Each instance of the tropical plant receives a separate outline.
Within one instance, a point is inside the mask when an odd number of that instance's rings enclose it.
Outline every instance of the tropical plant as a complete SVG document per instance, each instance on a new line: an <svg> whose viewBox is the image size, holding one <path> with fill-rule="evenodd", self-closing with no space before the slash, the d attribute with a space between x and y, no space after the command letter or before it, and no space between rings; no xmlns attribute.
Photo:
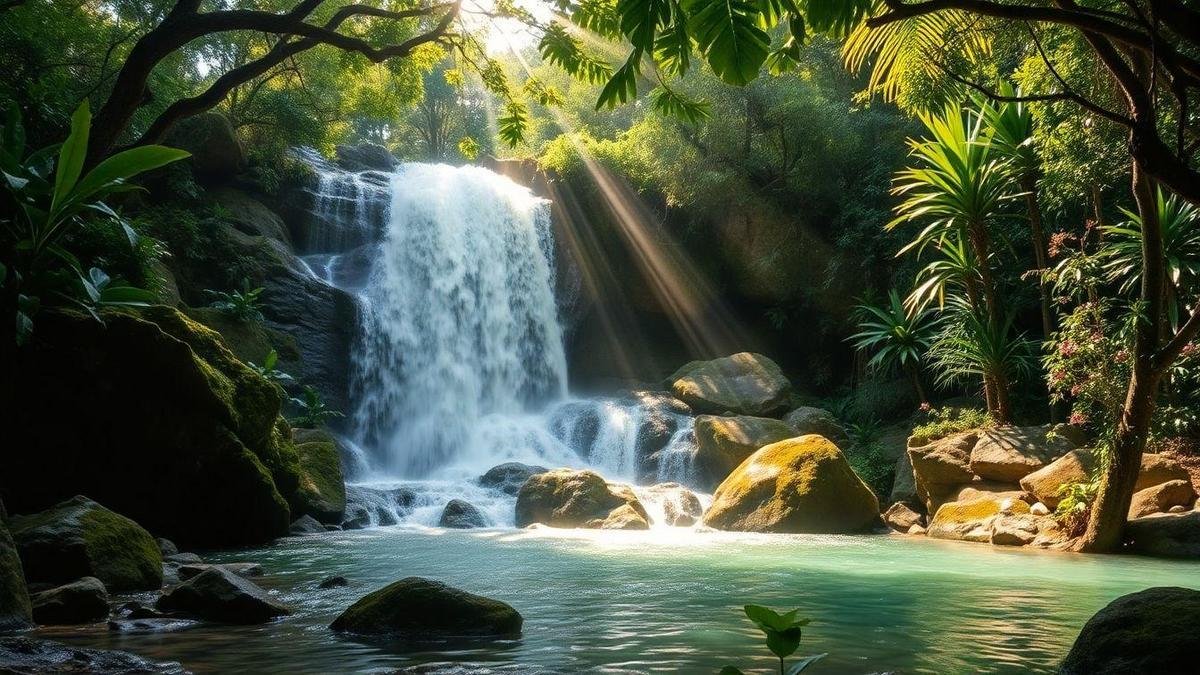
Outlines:
<svg viewBox="0 0 1200 675"><path fill-rule="evenodd" d="M996 404L997 391L1005 391L1013 381L1030 376L1035 368L1034 343L1015 331L1014 316L1010 313L998 323L981 314L962 298L953 298L953 307L943 329L931 345L929 352L930 364L937 375L935 380L941 387L975 378L982 378L989 411L1000 424L1008 421L1007 404Z"/></svg>
<svg viewBox="0 0 1200 675"><path fill-rule="evenodd" d="M62 300L91 310L96 306L152 303L153 294L115 281L98 268L86 269L62 244L65 237L79 228L87 218L101 217L121 231L131 247L137 244L137 234L127 222L102 200L112 195L139 189L128 181L137 175L189 156L187 152L150 144L115 154L84 173L84 160L88 145L91 117L86 99L75 111L71 119L71 132L61 146L51 146L26 154L24 128L17 108L10 108L0 134L0 167L7 196L0 220L4 230L0 252L3 262L2 286L5 312L15 316L15 334L18 344L26 341L32 332L34 315L41 307Z"/></svg>
<svg viewBox="0 0 1200 675"><path fill-rule="evenodd" d="M312 386L307 385L303 388L301 397L293 397L289 400L297 410L299 414L289 420L294 426L305 428L318 428L334 418L345 417L341 412L328 408L318 393Z"/></svg>
<svg viewBox="0 0 1200 675"><path fill-rule="evenodd" d="M780 614L766 607L755 605L745 605L743 609L746 615L765 636L768 648L779 660L780 675L797 675L827 655L823 653L815 655L802 657L786 667L785 659L795 653L799 647L802 635L802 628L810 623L810 619L797 619L799 609L793 610L784 614ZM726 666L720 670L720 675L741 675L742 671L733 666Z"/></svg>
<svg viewBox="0 0 1200 675"><path fill-rule="evenodd" d="M919 400L923 402L927 400L920 376L920 362L936 334L937 325L932 312L924 308L909 313L896 290L890 289L889 294L889 304L883 307L863 303L854 308L860 331L849 338L858 350L875 352L868 363L868 367L885 371L900 369L910 376Z"/></svg>
<svg viewBox="0 0 1200 675"><path fill-rule="evenodd" d="M1052 400L1066 402L1071 405L1071 422L1079 426L1088 426L1101 435L1110 434L1117 424L1124 404L1128 380L1132 368L1133 332L1131 325L1114 325L1113 317L1119 314L1111 300L1080 303L1070 314L1064 314L1059 331L1054 334L1050 351L1042 358Z"/></svg>
<svg viewBox="0 0 1200 675"><path fill-rule="evenodd" d="M1060 499L1055 511L1055 518L1059 521L1070 536L1078 536L1082 533L1088 521L1092 507L1098 492L1098 483L1094 480L1068 482L1059 487L1057 495Z"/></svg>
<svg viewBox="0 0 1200 675"><path fill-rule="evenodd" d="M926 415L926 421L916 425L913 429L910 436L915 444L922 445L943 438L952 434L973 429L988 428L997 425L994 419L987 411L971 408L958 408L952 407L934 408L930 407L924 411Z"/></svg>
<svg viewBox="0 0 1200 675"><path fill-rule="evenodd" d="M241 288L228 292L207 290L209 295L216 299L209 306L242 322L260 322L264 318L260 310L261 296L264 290L262 287L251 287L248 279L243 279Z"/></svg>
<svg viewBox="0 0 1200 675"><path fill-rule="evenodd" d="M278 360L278 352L272 348L265 357L262 364L247 363L249 367L261 376L270 381L279 384L294 381L293 377L287 373L282 371L277 368Z"/></svg>

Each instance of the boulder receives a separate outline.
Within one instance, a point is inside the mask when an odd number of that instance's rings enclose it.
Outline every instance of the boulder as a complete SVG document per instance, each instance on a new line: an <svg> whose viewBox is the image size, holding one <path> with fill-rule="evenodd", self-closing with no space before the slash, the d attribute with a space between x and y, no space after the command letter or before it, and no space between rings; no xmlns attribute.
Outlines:
<svg viewBox="0 0 1200 675"><path fill-rule="evenodd" d="M356 145L336 145L335 150L336 163L343 169L354 172L371 171L392 172L397 164L397 160L386 147L373 143L366 142Z"/></svg>
<svg viewBox="0 0 1200 675"><path fill-rule="evenodd" d="M783 422L793 429L795 436L814 434L822 436L836 443L843 443L847 441L848 437L845 429L833 414L821 408L803 406L793 410L783 417Z"/></svg>
<svg viewBox="0 0 1200 675"><path fill-rule="evenodd" d="M1079 437L1068 425L1019 427L1009 425L983 430L970 454L970 468L973 473L985 479L1006 482L1016 482L1027 475L1042 468L1078 446Z"/></svg>
<svg viewBox="0 0 1200 675"><path fill-rule="evenodd" d="M159 549L161 555L165 558L168 556L178 554L179 551L176 545L168 539L159 537L161 538L156 538L156 543Z"/></svg>
<svg viewBox="0 0 1200 675"><path fill-rule="evenodd" d="M98 578L88 576L75 581L34 595L32 599L33 618L40 625L64 625L94 623L106 619L109 614L108 594L104 585Z"/></svg>
<svg viewBox="0 0 1200 675"><path fill-rule="evenodd" d="M703 481L700 487L711 489L720 483L740 464L748 457L763 446L796 436L791 427L779 420L752 416L736 416L728 417L701 415L695 419L694 431L697 448L694 463Z"/></svg>
<svg viewBox="0 0 1200 675"><path fill-rule="evenodd" d="M974 431L949 436L918 447L910 447L907 452L912 467L916 492L928 513L935 513L941 504L951 499L961 485L971 482L975 478L970 466L970 453L978 438Z"/></svg>
<svg viewBox="0 0 1200 675"><path fill-rule="evenodd" d="M923 520L923 516L914 510L907 504L903 502L895 502L882 515L883 522L897 532L909 532L914 525L921 525Z"/></svg>
<svg viewBox="0 0 1200 675"><path fill-rule="evenodd" d="M1146 453L1142 455L1138 480L1134 487L1136 492L1152 486L1175 480L1190 481L1190 475L1185 467L1176 460L1164 454L1152 453Z"/></svg>
<svg viewBox="0 0 1200 675"><path fill-rule="evenodd" d="M777 364L762 354L743 352L709 361L694 361L686 364L668 378L668 383L674 395L698 412L720 414L730 412L736 414L762 416L780 412L786 407L792 392L791 385Z"/></svg>
<svg viewBox="0 0 1200 675"><path fill-rule="evenodd" d="M291 237L287 226L279 215L262 203L242 190L223 186L217 186L207 191L207 197L224 210L228 222L240 231L251 236L262 236L282 242L291 249Z"/></svg>
<svg viewBox="0 0 1200 675"><path fill-rule="evenodd" d="M698 496L692 491L678 483L668 482L640 488L640 493L645 501L654 501L661 506L663 524L675 527L689 527L700 521L703 514L703 506Z"/></svg>
<svg viewBox="0 0 1200 675"><path fill-rule="evenodd" d="M127 652L84 648L47 640L41 640L24 637L0 637L0 672L25 674L34 673L57 673L121 674L134 673L180 673L184 670L178 662L156 663Z"/></svg>
<svg viewBox="0 0 1200 675"><path fill-rule="evenodd" d="M1098 464L1091 448L1080 448L1070 451L1048 465L1022 478L1020 482L1023 489L1051 509L1056 508L1061 498L1058 493L1062 486L1070 483L1087 481ZM1142 457L1138 480L1135 486L1136 492L1172 480L1188 480L1188 473L1178 462L1163 455L1147 453Z"/></svg>
<svg viewBox="0 0 1200 675"><path fill-rule="evenodd" d="M927 534L932 538L981 542L991 541L993 521L1000 515L1021 515L1030 513L1028 504L1024 501L1007 498L984 497L968 502L946 502L938 508L930 522Z"/></svg>
<svg viewBox="0 0 1200 675"><path fill-rule="evenodd" d="M712 505L704 515L704 524L716 529L742 531L800 533L843 533L865 531L878 522L879 507L877 499L871 490L854 472L837 446L821 436L807 435L767 445L750 456L723 481L714 494Z"/></svg>
<svg viewBox="0 0 1200 675"><path fill-rule="evenodd" d="M165 592L157 601L157 608L166 612L177 612L212 621L235 624L253 624L266 622L276 617L291 614L290 610L256 585L222 566L212 566L194 577Z"/></svg>
<svg viewBox="0 0 1200 675"><path fill-rule="evenodd" d="M1038 536L1041 521L1038 517L1031 515L1000 515L992 521L991 528L990 543L997 546L1024 546L1032 544Z"/></svg>
<svg viewBox="0 0 1200 675"><path fill-rule="evenodd" d="M444 508L439 519L439 526L448 528L463 529L486 527L488 522L479 509L470 503L460 499L452 499Z"/></svg>
<svg viewBox="0 0 1200 675"><path fill-rule="evenodd" d="M1200 558L1200 509L1180 514L1157 514L1136 519L1127 522L1124 533L1130 550L1148 555L1168 557Z"/></svg>
<svg viewBox="0 0 1200 675"><path fill-rule="evenodd" d="M214 567L220 567L232 573L242 577L255 577L262 576L265 572L260 564L251 562L231 562L216 564L194 563L181 565L178 570L178 575L181 580L187 580L195 577Z"/></svg>
<svg viewBox="0 0 1200 675"><path fill-rule="evenodd" d="M1171 507L1179 506L1185 509L1191 506L1196 497L1196 493L1190 482L1183 480L1172 480L1137 491L1133 496L1128 514L1130 520L1157 513L1168 512Z"/></svg>
<svg viewBox="0 0 1200 675"><path fill-rule="evenodd" d="M648 530L650 526L648 517L643 511L639 511L629 504L623 504L615 509L598 525L598 529L621 530Z"/></svg>
<svg viewBox="0 0 1200 675"><path fill-rule="evenodd" d="M0 515L0 631L16 630L28 627L32 621L30 600L20 557L5 522L4 516ZM0 501L0 514L3 512L3 505Z"/></svg>
<svg viewBox="0 0 1200 675"><path fill-rule="evenodd" d="M27 580L33 582L65 583L87 576L97 577L109 590L117 591L158 589L162 582L162 558L155 539L135 522L85 497L77 496L46 511L26 516L12 516L9 521L12 536L20 556Z"/></svg>
<svg viewBox="0 0 1200 675"><path fill-rule="evenodd" d="M889 502L896 503L900 502L914 506L923 505L918 495L914 475L912 462L907 450L900 452L895 465L893 487L889 498Z"/></svg>
<svg viewBox="0 0 1200 675"><path fill-rule="evenodd" d="M177 565L192 564L200 564L203 562L199 555L191 552L182 552L170 555L164 557L164 562Z"/></svg>
<svg viewBox="0 0 1200 675"><path fill-rule="evenodd" d="M441 639L459 637L498 637L520 635L523 619L515 609L504 602L472 594L436 581L417 577L408 577L364 596L339 615L330 626L332 630L367 635L385 635L406 639Z"/></svg>
<svg viewBox="0 0 1200 675"><path fill-rule="evenodd" d="M35 337L9 371L14 386L0 390L0 407L26 423L10 428L8 442L24 450L9 457L0 484L12 511L30 513L82 493L185 547L211 547L261 543L286 532L290 520L287 499L298 483L299 463L279 413L283 392L235 358L216 334L171 308L159 306L130 311L103 310L101 323L83 313L42 312ZM63 423L65 411L69 411L70 423Z"/></svg>
<svg viewBox="0 0 1200 675"><path fill-rule="evenodd" d="M1194 673L1200 660L1200 591L1176 587L1155 587L1117 598L1094 615L1083 627L1058 671L1064 675L1160 675Z"/></svg>
<svg viewBox="0 0 1200 675"><path fill-rule="evenodd" d="M516 527L522 527L534 523L563 528L602 527L611 515L623 506L628 506L645 521L649 520L644 507L629 486L609 483L595 472L566 469L557 469L532 476L523 485L518 493L516 505Z"/></svg>
<svg viewBox="0 0 1200 675"><path fill-rule="evenodd" d="M293 502L293 514L305 514L322 523L341 523L346 505L346 492L339 451L336 440L326 431L309 429L294 429L293 440L300 465L300 479Z"/></svg>
<svg viewBox="0 0 1200 675"><path fill-rule="evenodd" d="M227 182L246 168L246 159L243 147L229 118L220 112L206 112L185 119L174 126L165 140L165 145L186 150L191 153L190 163L197 176L216 182Z"/></svg>
<svg viewBox="0 0 1200 675"><path fill-rule="evenodd" d="M988 497L1003 499L1007 498L1019 500L1025 500L1026 493L1015 483L1006 483L981 479L977 477L974 480L958 487L951 500L956 501L972 501L979 498Z"/></svg>
<svg viewBox="0 0 1200 675"><path fill-rule="evenodd" d="M324 590L335 588L349 586L349 581L345 576L339 575L335 575L333 576L327 577L318 584L318 588Z"/></svg>
<svg viewBox="0 0 1200 675"><path fill-rule="evenodd" d="M548 470L544 467L525 464L517 462L508 462L491 468L478 479L479 486L497 490L513 496L517 495L522 485L533 475L544 473Z"/></svg>
<svg viewBox="0 0 1200 675"><path fill-rule="evenodd" d="M375 526L395 525L399 522L400 516L409 512L417 496L410 488L380 489L358 486L346 486L347 505L344 513L342 525L344 529L358 529Z"/></svg>
<svg viewBox="0 0 1200 675"><path fill-rule="evenodd" d="M322 534L326 531L324 526L318 521L310 515L305 515L292 522L289 528L289 534L299 536L317 534Z"/></svg>

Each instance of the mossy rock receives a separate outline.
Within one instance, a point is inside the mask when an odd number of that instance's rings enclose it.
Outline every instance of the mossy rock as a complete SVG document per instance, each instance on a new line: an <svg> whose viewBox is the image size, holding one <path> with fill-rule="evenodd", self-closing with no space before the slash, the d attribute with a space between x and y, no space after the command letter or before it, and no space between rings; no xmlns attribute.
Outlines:
<svg viewBox="0 0 1200 675"><path fill-rule="evenodd" d="M310 515L322 523L340 524L345 510L346 502L345 484L336 440L326 432L320 430L294 429L293 440L300 465L300 483L294 500L293 515Z"/></svg>
<svg viewBox="0 0 1200 675"><path fill-rule="evenodd" d="M457 637L498 637L519 635L524 621L519 612L504 602L472 594L436 581L417 577L408 577L364 596L336 618L330 627L334 630L365 635L384 635L408 639L441 639Z"/></svg>
<svg viewBox="0 0 1200 675"><path fill-rule="evenodd" d="M1200 591L1176 587L1156 587L1117 598L1094 615L1083 627L1061 667L1062 675L1114 675L1194 673L1200 660Z"/></svg>
<svg viewBox="0 0 1200 675"><path fill-rule="evenodd" d="M712 505L704 516L704 525L722 530L790 533L847 533L867 530L879 521L879 502L869 487L857 476L840 450L829 440L817 435L807 435L767 445L750 456L722 482L714 494Z"/></svg>
<svg viewBox="0 0 1200 675"><path fill-rule="evenodd" d="M300 361L300 355L294 338L284 333L272 329L257 321L242 321L213 307L187 308L186 313L189 318L220 334L225 345L238 359L246 363L262 364L273 349L280 359L277 368L286 373Z"/></svg>
<svg viewBox="0 0 1200 675"><path fill-rule="evenodd" d="M25 516L12 516L10 526L28 580L32 582L66 583L87 576L95 577L112 591L153 590L162 586L162 557L155 539L137 523L83 496L77 496L45 511Z"/></svg>
<svg viewBox="0 0 1200 675"><path fill-rule="evenodd" d="M31 622L31 602L27 589L22 564L13 540L2 516L0 516L0 631L28 628Z"/></svg>
<svg viewBox="0 0 1200 675"><path fill-rule="evenodd" d="M694 431L697 447L695 463L705 483L702 487L712 490L749 456L762 447L797 435L786 422L775 419L750 416L722 416L702 415L695 418Z"/></svg>
<svg viewBox="0 0 1200 675"><path fill-rule="evenodd" d="M644 521L649 522L649 516L629 485L608 483L601 475L586 470L558 469L531 476L518 491L516 506L516 526L522 527L535 523L562 528L602 528L615 511L627 506Z"/></svg>

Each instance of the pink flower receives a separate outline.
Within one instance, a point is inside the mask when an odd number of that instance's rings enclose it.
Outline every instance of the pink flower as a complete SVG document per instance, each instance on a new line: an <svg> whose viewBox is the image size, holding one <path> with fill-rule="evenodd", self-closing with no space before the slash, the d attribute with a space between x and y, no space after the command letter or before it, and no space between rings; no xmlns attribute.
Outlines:
<svg viewBox="0 0 1200 675"><path fill-rule="evenodd" d="M1074 426L1081 426L1087 423L1088 419L1083 413L1078 412L1074 412L1069 416L1068 423Z"/></svg>
<svg viewBox="0 0 1200 675"><path fill-rule="evenodd" d="M1070 395L1077 398L1082 390L1082 384L1077 384L1072 386L1070 390Z"/></svg>
<svg viewBox="0 0 1200 675"><path fill-rule="evenodd" d="M919 411L926 413L930 412L932 410L932 406L927 402L922 402L919 407Z"/></svg>
<svg viewBox="0 0 1200 675"><path fill-rule="evenodd" d="M1200 348L1196 343L1192 342L1193 343L1189 343L1182 348L1180 355L1182 358L1186 358L1196 353Z"/></svg>
<svg viewBox="0 0 1200 675"><path fill-rule="evenodd" d="M1060 354L1065 357L1071 357L1077 350L1076 345L1068 339L1062 342L1059 347Z"/></svg>
<svg viewBox="0 0 1200 675"><path fill-rule="evenodd" d="M1127 350L1123 349L1114 354L1114 360L1118 363L1123 363L1127 362L1129 358L1129 354Z"/></svg>

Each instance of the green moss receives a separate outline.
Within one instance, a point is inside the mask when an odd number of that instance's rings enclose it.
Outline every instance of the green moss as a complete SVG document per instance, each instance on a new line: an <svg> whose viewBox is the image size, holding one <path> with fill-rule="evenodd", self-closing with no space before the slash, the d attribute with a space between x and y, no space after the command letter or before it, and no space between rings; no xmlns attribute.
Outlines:
<svg viewBox="0 0 1200 675"><path fill-rule="evenodd" d="M344 480L337 446L333 439L322 431L297 430L294 442L300 465L300 482L293 508L295 517L306 513L323 522L336 523L340 521L345 508L346 497Z"/></svg>
<svg viewBox="0 0 1200 675"><path fill-rule="evenodd" d="M366 595L342 613L330 626L334 630L365 634L382 634L414 638L483 635L512 635L520 633L523 619L514 608L500 601L468 593L436 581L410 576Z"/></svg>
<svg viewBox="0 0 1200 675"><path fill-rule="evenodd" d="M161 553L153 537L145 530L131 520L105 509L91 509L80 518L84 542L97 577L103 581L110 590L118 591L128 589L158 589L162 583L162 562Z"/></svg>

